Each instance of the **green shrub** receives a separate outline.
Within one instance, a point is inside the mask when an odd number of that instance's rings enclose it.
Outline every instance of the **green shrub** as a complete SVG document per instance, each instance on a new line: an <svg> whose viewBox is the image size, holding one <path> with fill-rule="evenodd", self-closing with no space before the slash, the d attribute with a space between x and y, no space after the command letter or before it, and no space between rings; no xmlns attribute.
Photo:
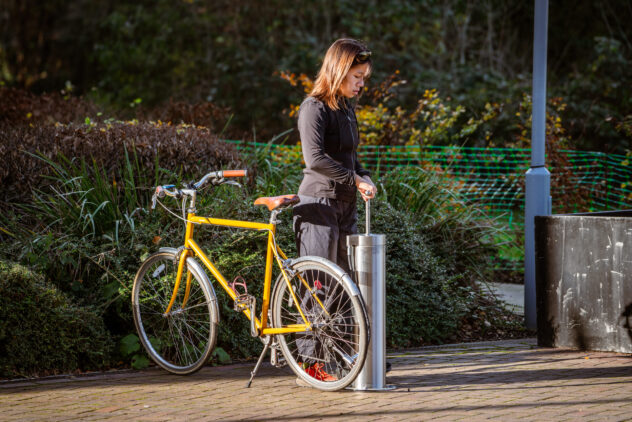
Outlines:
<svg viewBox="0 0 632 422"><path fill-rule="evenodd" d="M418 231L426 240L429 246L453 274L461 274L465 282L481 281L489 276L497 249L494 240L502 230L495 225L476 204L468 204L461 200L452 187L454 183L448 176L426 170L420 167L410 167L403 171L391 171L380 177L381 194L394 207L401 210L406 210L406 214L413 216L420 227Z"/></svg>
<svg viewBox="0 0 632 422"><path fill-rule="evenodd" d="M386 235L386 316L387 342L389 346L402 347L418 345L426 343L441 343L453 336L458 328L460 319L465 313L468 298L462 285L464 277L450 270L433 251L432 245L423 233L423 225L416 221L413 215L397 208L382 200L374 200L372 206L372 216L371 231Z"/></svg>
<svg viewBox="0 0 632 422"><path fill-rule="evenodd" d="M53 93L37 95L25 90L0 86L0 123L13 126L52 125L56 123L81 123L87 117L95 118L98 114L97 108L93 103L82 98L55 92Z"/></svg>
<svg viewBox="0 0 632 422"><path fill-rule="evenodd" d="M101 317L91 308L77 306L65 295L49 283L44 281L43 277L19 265L0 260L0 295L3 299L3 305L0 309L0 376L5 377L27 376L31 375L103 368L109 363L112 342Z"/></svg>
<svg viewBox="0 0 632 422"><path fill-rule="evenodd" d="M57 190L37 193L28 212L41 222L34 234L24 229L7 245L12 257L35 266L78 304L92 304L103 314L107 328L119 343L135 331L131 316L130 295L134 275L143 257L163 246L180 246L183 238L183 223L160 208L150 214L140 209L132 215L132 206L147 208L151 186L144 186L147 192L130 202L126 198L142 187L136 182L151 183L151 178L142 178L143 169L131 158L117 165L125 171L115 186L104 179L103 172L60 159L46 164L54 168L52 182ZM471 281L482 277L489 248L483 238L488 232L473 220L474 208L463 208L440 179L421 172L408 175L387 174L381 178L380 197L372 202L373 232L387 234L387 339L389 346L410 346L448 341L456 336L463 323L478 307ZM258 196L293 193L297 191L301 176L300 155L278 154L272 157L265 148L245 158L248 168L256 170L252 182L240 190L228 185L203 191L198 196L198 214L244 220L267 221L270 212L252 204ZM195 232L198 242L229 281L241 275L247 283L249 292L260 298L263 287L266 233L215 227L198 227ZM232 358L252 357L259 353L262 345L258 339L250 337L247 319L233 311L231 299L216 285L220 304L220 325L218 344ZM296 256L290 211L280 214L277 241L288 256ZM85 224L85 218L106 202L96 215L103 217L98 225ZM121 357L137 364L142 356L128 347ZM162 202L179 216L179 202L166 197ZM178 182L177 174L164 174L161 183ZM363 221L364 204L358 200L359 222ZM197 180L204 172L186 173ZM20 225L5 221L5 227L16 227ZM279 272L274 269L273 282Z"/></svg>
<svg viewBox="0 0 632 422"><path fill-rule="evenodd" d="M206 128L183 124L174 125L157 122L118 121L94 122L87 118L84 124L22 126L0 125L0 155L4 158L0 164L0 183L3 187L0 201L18 200L23 202L28 201L31 190L41 188L47 181L46 177L52 175L53 166L36 157L36 153L57 161L59 155L85 161L90 164L87 175L93 171L103 171L109 183L114 184L119 183L126 161L126 156L131 157L139 174L147 173L153 175L157 166L177 174L196 175L231 165L237 166L240 160L234 147L221 141ZM148 190L152 186L143 186Z"/></svg>

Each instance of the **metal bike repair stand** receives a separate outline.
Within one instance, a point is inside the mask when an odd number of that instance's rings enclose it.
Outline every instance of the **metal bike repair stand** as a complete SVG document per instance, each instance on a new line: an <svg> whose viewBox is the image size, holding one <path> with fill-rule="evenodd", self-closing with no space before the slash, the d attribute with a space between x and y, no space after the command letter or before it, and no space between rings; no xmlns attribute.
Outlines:
<svg viewBox="0 0 632 422"><path fill-rule="evenodd" d="M370 329L370 339L365 362L363 368L355 380L351 389L358 391L386 391L395 389L396 385L387 385L385 381L386 367L385 332L385 246L386 236L381 234L370 234L370 201L366 200L366 231L364 235L357 234L347 236L347 250L352 277L358 286L366 305Z"/></svg>

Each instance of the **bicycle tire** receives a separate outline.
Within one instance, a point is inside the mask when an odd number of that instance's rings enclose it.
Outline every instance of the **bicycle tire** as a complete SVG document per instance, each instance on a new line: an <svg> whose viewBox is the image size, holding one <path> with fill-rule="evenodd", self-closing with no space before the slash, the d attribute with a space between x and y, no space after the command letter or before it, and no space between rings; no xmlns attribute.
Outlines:
<svg viewBox="0 0 632 422"><path fill-rule="evenodd" d="M370 335L365 305L357 288L349 276L338 266L325 259L317 257L301 257L290 264L288 274L292 287L308 320L314 328L311 332L283 334L277 335L278 344L288 364L298 377L312 387L326 391L335 391L347 387L357 376L361 370L366 356ZM271 312L272 326L279 327L303 322L282 273L276 282L272 297ZM321 302L322 306L313 297L302 282L301 277L305 280ZM328 315L323 310L323 306L327 309Z"/></svg>
<svg viewBox="0 0 632 422"><path fill-rule="evenodd" d="M216 296L213 287L199 264L191 257L187 258L186 265L175 301L168 315L164 314L172 295L178 266L178 250L170 248L164 248L146 259L138 270L134 282L132 294L132 304L134 320L140 340L151 359L162 368L172 373L180 375L190 374L202 368L208 360L216 341L219 316ZM192 275L189 297L183 309L182 302L185 295L187 272Z"/></svg>

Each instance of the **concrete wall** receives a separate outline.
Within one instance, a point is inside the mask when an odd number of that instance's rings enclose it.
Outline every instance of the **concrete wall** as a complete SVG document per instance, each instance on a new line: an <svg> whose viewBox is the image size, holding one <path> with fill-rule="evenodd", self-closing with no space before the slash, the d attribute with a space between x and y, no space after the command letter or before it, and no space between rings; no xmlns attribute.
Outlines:
<svg viewBox="0 0 632 422"><path fill-rule="evenodd" d="M576 348L581 349L632 353L632 211L546 216L535 216L536 263L536 296L538 344L542 346Z"/></svg>

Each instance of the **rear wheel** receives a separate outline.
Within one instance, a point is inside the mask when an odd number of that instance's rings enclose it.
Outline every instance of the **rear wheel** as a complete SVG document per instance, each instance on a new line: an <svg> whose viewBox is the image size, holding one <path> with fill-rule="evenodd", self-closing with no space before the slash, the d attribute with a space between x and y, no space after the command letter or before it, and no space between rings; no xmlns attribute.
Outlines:
<svg viewBox="0 0 632 422"><path fill-rule="evenodd" d="M351 279L335 265L326 260L317 258L305 258L293 263L288 275L291 287L307 319L313 327L313 331L277 335L279 345L289 365L299 378L315 388L328 391L338 390L346 387L354 380L362 368L365 359L369 337L369 331L364 303ZM281 273L276 283L272 299L272 324L277 327L303 323L296 303Z"/></svg>
<svg viewBox="0 0 632 422"><path fill-rule="evenodd" d="M218 312L215 294L206 277L201 274L198 266L192 258L188 258L175 301L169 313L165 314L173 293L178 265L177 252L174 250L155 253L145 260L135 277L132 295L134 320L140 340L152 360L167 371L177 374L189 374L198 370L207 362L215 344L217 332ZM190 288L187 301L183 303L186 294L187 276L190 276Z"/></svg>

